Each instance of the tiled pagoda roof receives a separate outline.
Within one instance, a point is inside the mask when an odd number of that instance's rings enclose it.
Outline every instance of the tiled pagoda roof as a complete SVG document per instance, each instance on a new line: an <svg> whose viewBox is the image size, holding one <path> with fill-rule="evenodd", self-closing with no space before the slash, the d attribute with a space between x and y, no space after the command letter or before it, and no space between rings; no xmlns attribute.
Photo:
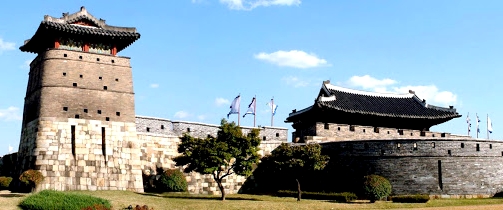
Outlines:
<svg viewBox="0 0 503 210"><path fill-rule="evenodd" d="M135 41L140 38L140 35L134 27L119 27L107 25L103 19L98 19L89 13L83 6L80 11L72 14L64 13L61 18L57 18L46 15L40 24L34 36L30 39L25 41L23 46L19 47L21 51L38 53L38 52L46 49L48 41L55 41L46 39L53 39L64 36L73 37L80 37L84 39L100 39L109 41L117 45L117 50L120 51L127 47Z"/></svg>
<svg viewBox="0 0 503 210"><path fill-rule="evenodd" d="M432 120L438 122L444 122L460 116L452 106L446 108L430 105L416 96L414 92L410 91L406 94L379 93L356 90L335 86L324 81L318 97L313 105L302 110L291 112L285 122L295 122L302 118L308 117L311 118L320 110L324 110L324 113L337 113L334 117L341 116L367 116L376 118L390 118L397 119L399 118L412 120L416 119L421 121L428 120Z"/></svg>

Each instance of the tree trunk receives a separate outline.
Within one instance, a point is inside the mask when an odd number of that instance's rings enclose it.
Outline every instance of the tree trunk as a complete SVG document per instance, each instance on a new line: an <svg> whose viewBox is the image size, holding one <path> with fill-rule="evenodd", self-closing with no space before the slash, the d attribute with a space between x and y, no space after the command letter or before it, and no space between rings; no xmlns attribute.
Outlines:
<svg viewBox="0 0 503 210"><path fill-rule="evenodd" d="M298 187L297 186L298 192L298 194L297 201L301 201L301 193L302 193L299 180L297 179L296 179Z"/></svg>
<svg viewBox="0 0 503 210"><path fill-rule="evenodd" d="M225 196L226 196L224 187L223 186L221 182L221 180L219 181L217 181L218 186L221 192L221 200L224 201L225 201Z"/></svg>

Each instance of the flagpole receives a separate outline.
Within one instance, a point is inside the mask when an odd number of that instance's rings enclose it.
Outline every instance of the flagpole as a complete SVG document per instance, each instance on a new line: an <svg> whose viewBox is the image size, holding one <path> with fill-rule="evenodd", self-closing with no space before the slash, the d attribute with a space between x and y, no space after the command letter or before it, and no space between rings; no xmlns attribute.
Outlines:
<svg viewBox="0 0 503 210"><path fill-rule="evenodd" d="M470 126L469 117L469 113L468 111L467 119L467 123L468 129L467 127L468 136L470 136Z"/></svg>
<svg viewBox="0 0 503 210"><path fill-rule="evenodd" d="M256 116L257 112L256 109L257 99L255 94L255 98L254 96L255 100L254 109L255 114L254 112L254 122L253 126L255 129L256 123Z"/></svg>
<svg viewBox="0 0 503 210"><path fill-rule="evenodd" d="M274 96L271 100L271 104L272 102L271 107L271 127L273 127L274 115Z"/></svg>
<svg viewBox="0 0 503 210"><path fill-rule="evenodd" d="M487 130L486 128L487 135L487 139L489 139L489 128L488 130L489 126L488 128L489 124L488 118L489 120L488 115L487 113L486 124L486 126Z"/></svg>
<svg viewBox="0 0 503 210"><path fill-rule="evenodd" d="M238 111L238 116L237 114L238 118L238 128L240 125L240 106L239 104ZM240 93L239 96L240 98ZM239 98L239 100L240 100L240 99Z"/></svg>
<svg viewBox="0 0 503 210"><path fill-rule="evenodd" d="M480 130L479 129L479 121L478 114L476 114L477 124L476 138L478 139L478 135Z"/></svg>

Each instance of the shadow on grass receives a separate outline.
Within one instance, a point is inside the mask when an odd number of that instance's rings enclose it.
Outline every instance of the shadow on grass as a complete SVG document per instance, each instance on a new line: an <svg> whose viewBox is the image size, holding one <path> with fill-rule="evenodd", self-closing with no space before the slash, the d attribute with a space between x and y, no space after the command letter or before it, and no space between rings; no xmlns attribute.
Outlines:
<svg viewBox="0 0 503 210"><path fill-rule="evenodd" d="M201 195L181 194L166 194L146 193L135 193L137 194L145 196L149 196L167 198L189 199L198 200L221 200L221 196L205 196ZM224 199L229 200L233 200L252 201L262 201L261 199L253 198L240 197L232 196L228 196Z"/></svg>
<svg viewBox="0 0 503 210"><path fill-rule="evenodd" d="M27 195L23 194L19 194L11 193L9 194L0 194L0 197L24 197Z"/></svg>

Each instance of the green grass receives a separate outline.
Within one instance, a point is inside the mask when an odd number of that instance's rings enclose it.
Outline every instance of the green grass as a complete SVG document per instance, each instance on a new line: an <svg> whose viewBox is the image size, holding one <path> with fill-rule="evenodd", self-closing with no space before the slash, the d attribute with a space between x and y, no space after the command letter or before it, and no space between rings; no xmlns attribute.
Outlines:
<svg viewBox="0 0 503 210"><path fill-rule="evenodd" d="M314 209L400 209L419 208L442 207L465 206L472 206L469 208L483 209L474 206L483 205L499 204L499 207L503 207L503 198L469 199L439 199L431 200L427 203L396 203L379 201L373 204L368 203L360 200L350 203L336 203L328 201L310 200L305 199L298 203L295 198L284 198L261 195L229 195L226 201L223 202L219 200L220 195L194 195L179 193L149 194L143 194L126 191L73 191L68 194L90 195L111 201L112 209L123 209L130 205L134 206L139 205L147 205L155 210L172 209L219 209L223 210L240 209L297 209L301 210ZM17 206L24 197L8 196L8 194L0 194L0 199L3 209L19 209Z"/></svg>

